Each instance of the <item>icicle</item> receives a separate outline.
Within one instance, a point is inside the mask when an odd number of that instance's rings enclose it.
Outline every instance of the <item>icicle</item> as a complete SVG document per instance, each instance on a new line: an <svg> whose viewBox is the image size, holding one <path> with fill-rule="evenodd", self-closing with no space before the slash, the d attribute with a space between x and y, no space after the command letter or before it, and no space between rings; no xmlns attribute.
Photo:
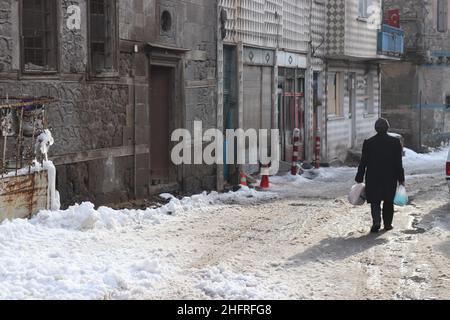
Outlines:
<svg viewBox="0 0 450 320"><path fill-rule="evenodd" d="M36 155L39 151L43 154L45 161L48 161L48 153L50 146L54 145L54 140L50 131L51 130L46 129L43 133L39 135L37 139L35 148L36 150Z"/></svg>
<svg viewBox="0 0 450 320"><path fill-rule="evenodd" d="M52 161L47 160L43 162L43 166L44 170L46 170L48 174L48 189L47 206L49 210L54 211L58 211L60 208L60 198L59 193L56 189L56 169Z"/></svg>
<svg viewBox="0 0 450 320"><path fill-rule="evenodd" d="M60 198L59 193L56 189L56 169L52 161L48 161L48 153L50 146L54 145L54 140L50 131L51 130L46 129L43 133L38 136L35 147L37 153L39 150L43 155L45 160L43 162L43 169L48 172L48 189L47 204L47 208L52 211L56 211L60 209Z"/></svg>

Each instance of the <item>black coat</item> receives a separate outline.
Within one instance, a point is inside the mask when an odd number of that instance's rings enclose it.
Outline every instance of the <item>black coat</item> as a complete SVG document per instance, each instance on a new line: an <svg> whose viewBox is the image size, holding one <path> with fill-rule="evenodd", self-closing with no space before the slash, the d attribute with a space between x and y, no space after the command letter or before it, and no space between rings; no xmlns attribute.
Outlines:
<svg viewBox="0 0 450 320"><path fill-rule="evenodd" d="M365 174L366 182L366 195L368 203L378 202L382 201L393 202L397 189L398 183L404 183L405 179L402 158L403 154L400 140L385 134L378 134L364 142L361 161L356 178L356 183L363 183Z"/></svg>

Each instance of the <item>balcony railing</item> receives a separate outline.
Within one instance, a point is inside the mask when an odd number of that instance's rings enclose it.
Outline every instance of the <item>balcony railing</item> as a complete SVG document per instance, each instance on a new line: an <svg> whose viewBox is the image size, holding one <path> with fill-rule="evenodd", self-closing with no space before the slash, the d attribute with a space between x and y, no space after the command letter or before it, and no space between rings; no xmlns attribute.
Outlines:
<svg viewBox="0 0 450 320"><path fill-rule="evenodd" d="M378 53L383 55L394 56L398 57L404 55L404 31L400 29L386 25L382 25L381 29L378 34Z"/></svg>

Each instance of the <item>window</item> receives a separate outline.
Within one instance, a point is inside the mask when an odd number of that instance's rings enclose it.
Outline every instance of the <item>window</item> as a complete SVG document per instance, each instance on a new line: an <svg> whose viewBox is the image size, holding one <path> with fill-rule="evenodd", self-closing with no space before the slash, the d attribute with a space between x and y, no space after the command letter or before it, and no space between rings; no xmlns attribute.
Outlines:
<svg viewBox="0 0 450 320"><path fill-rule="evenodd" d="M161 28L164 32L168 32L171 30L172 26L172 19L171 15L169 11L166 10L162 12L161 19Z"/></svg>
<svg viewBox="0 0 450 320"><path fill-rule="evenodd" d="M438 0L437 7L437 28L438 32L447 32L448 30L448 0Z"/></svg>
<svg viewBox="0 0 450 320"><path fill-rule="evenodd" d="M117 42L116 37L116 0L89 0L90 36L90 62L91 72L97 75L106 74L117 71L117 50L116 46Z"/></svg>
<svg viewBox="0 0 450 320"><path fill-rule="evenodd" d="M328 94L328 114L332 116L342 116L343 104L343 74L340 72L332 72L328 74L327 86Z"/></svg>
<svg viewBox="0 0 450 320"><path fill-rule="evenodd" d="M41 0L25 1L22 1L21 23L22 25L22 50L23 54L22 61L22 70L25 72L52 72L57 71L57 46L56 7L56 0Z"/></svg>
<svg viewBox="0 0 450 320"><path fill-rule="evenodd" d="M359 4L358 9L359 13L359 17L363 18L367 18L368 16L368 0L359 0Z"/></svg>
<svg viewBox="0 0 450 320"><path fill-rule="evenodd" d="M365 83L365 94L363 98L364 98L364 105L366 114L373 114L374 112L374 90L373 79L373 75L369 73L366 77L364 81Z"/></svg>

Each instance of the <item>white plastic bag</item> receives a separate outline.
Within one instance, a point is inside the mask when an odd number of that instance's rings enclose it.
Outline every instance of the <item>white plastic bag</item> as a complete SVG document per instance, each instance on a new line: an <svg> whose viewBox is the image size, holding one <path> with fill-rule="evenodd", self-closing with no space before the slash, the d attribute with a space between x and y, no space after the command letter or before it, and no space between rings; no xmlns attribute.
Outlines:
<svg viewBox="0 0 450 320"><path fill-rule="evenodd" d="M397 192L394 200L394 204L398 206L405 206L408 204L409 200L406 189L403 185L400 185L397 190Z"/></svg>
<svg viewBox="0 0 450 320"><path fill-rule="evenodd" d="M348 201L353 205L358 206L364 205L366 201L365 184L361 183L362 184L357 184L353 186L348 197Z"/></svg>

